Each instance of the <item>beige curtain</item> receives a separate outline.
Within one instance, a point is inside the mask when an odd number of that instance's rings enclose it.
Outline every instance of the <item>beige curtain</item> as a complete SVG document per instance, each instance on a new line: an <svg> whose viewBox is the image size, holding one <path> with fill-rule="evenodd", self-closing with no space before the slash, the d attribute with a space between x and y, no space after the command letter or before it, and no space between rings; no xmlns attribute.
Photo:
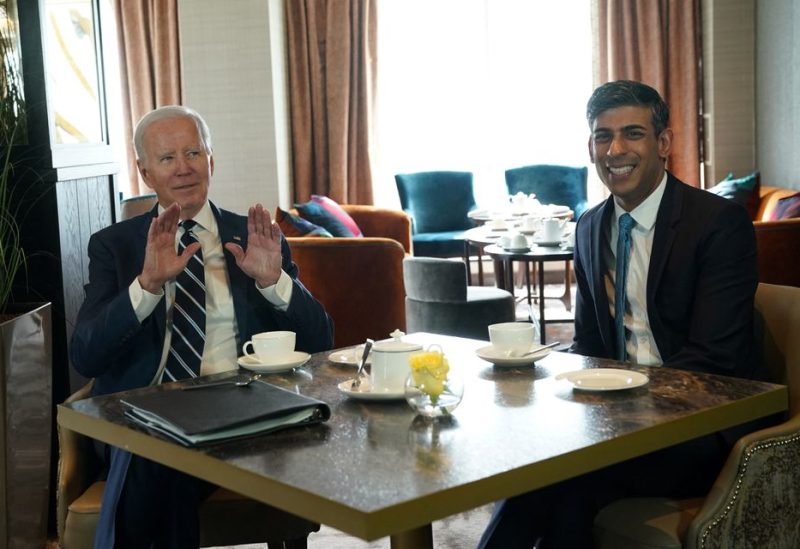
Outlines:
<svg viewBox="0 0 800 549"><path fill-rule="evenodd" d="M672 152L668 160L668 169L685 183L700 187L701 129L701 97L702 89L700 65L701 58L699 0L592 0L592 19L595 42L595 84L621 79L639 80L657 89L670 107L671 126L674 133Z"/></svg>
<svg viewBox="0 0 800 549"><path fill-rule="evenodd" d="M124 125L128 141L128 163L130 179L130 195L137 196L151 191L139 179L132 143L133 129L140 118L155 107L181 103L181 89L177 0L115 0L115 5L120 47L120 68Z"/></svg>
<svg viewBox="0 0 800 549"><path fill-rule="evenodd" d="M286 2L287 40L289 72L294 192L295 201L307 201L311 194L324 194L341 203L373 204L371 157L373 130L373 104L375 93L376 32L377 18L375 0L292 0Z"/></svg>

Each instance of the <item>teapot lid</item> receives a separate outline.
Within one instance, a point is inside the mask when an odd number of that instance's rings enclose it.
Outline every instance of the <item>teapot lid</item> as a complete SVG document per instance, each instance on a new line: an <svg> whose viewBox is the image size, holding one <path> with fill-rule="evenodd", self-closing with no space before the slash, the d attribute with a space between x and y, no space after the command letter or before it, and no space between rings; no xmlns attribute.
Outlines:
<svg viewBox="0 0 800 549"><path fill-rule="evenodd" d="M390 334L391 339L384 340L376 342L373 348L373 351L378 352L405 352L418 351L422 349L422 345L414 343L406 342L402 341L402 336L406 334L397 328Z"/></svg>

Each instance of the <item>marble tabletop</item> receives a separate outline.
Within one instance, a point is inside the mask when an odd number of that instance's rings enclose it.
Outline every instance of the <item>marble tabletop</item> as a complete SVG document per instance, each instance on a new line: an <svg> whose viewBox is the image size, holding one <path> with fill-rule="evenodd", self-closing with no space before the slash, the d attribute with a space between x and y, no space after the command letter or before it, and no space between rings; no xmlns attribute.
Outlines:
<svg viewBox="0 0 800 549"><path fill-rule="evenodd" d="M333 412L329 422L196 449L181 447L126 420L117 393L59 406L58 421L62 426L121 447L366 540L392 535L392 547L410 546L412 539L430 540L430 522L506 497L540 487L698 436L781 411L787 408L787 388L783 386L657 367L634 368L650 377L648 385L628 390L597 393L577 391L567 382L553 378L563 372L598 367L626 367L616 362L554 352L534 365L497 368L474 354L488 342L420 333L406 336L412 342L441 344L453 369L464 379L464 399L449 418L430 420L415 416L405 400L373 402L349 399L337 390L337 384L353 377L355 367L329 361L327 352L314 355L308 363L290 373L264 376L267 381L328 402ZM137 391L174 391L177 384L166 384ZM232 373L210 376L223 379Z"/></svg>

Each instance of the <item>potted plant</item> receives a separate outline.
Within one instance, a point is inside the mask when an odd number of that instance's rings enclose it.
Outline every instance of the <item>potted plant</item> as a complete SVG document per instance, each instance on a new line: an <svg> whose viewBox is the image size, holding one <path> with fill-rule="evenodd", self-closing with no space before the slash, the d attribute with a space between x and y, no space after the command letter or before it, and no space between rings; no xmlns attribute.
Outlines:
<svg viewBox="0 0 800 549"><path fill-rule="evenodd" d="M6 457L0 460L0 547L42 547L46 541L49 492L52 409L52 359L50 303L17 303L14 298L15 287L26 279L26 256L23 248L19 220L24 208L15 178L26 172L24 167L15 163L15 149L24 151L26 140L25 106L19 67L19 50L16 32L15 2L11 0L0 0L0 34L0 131L0 415L0 452Z"/></svg>

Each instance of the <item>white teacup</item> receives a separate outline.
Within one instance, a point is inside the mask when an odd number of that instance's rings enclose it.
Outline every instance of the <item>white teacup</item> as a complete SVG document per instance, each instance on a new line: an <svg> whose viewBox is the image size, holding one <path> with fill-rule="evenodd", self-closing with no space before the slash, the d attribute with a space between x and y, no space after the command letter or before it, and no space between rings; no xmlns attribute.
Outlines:
<svg viewBox="0 0 800 549"><path fill-rule="evenodd" d="M488 327L490 341L493 347L503 354L520 354L529 350L533 344L535 339L535 332L533 324L525 322L507 322L503 323L493 324Z"/></svg>
<svg viewBox="0 0 800 549"><path fill-rule="evenodd" d="M521 224L521 229L528 231L535 231L538 227L540 221L537 217L529 216L522 219Z"/></svg>
<svg viewBox="0 0 800 549"><path fill-rule="evenodd" d="M278 364L290 359L295 349L296 337L295 332L289 331L272 331L254 334L251 340L247 341L243 346L243 353L249 358L262 364ZM248 347L252 347L253 352L248 352Z"/></svg>
<svg viewBox="0 0 800 549"><path fill-rule="evenodd" d="M507 249L507 248L511 247L511 238L509 235L505 235L500 237L499 242L500 246Z"/></svg>
<svg viewBox="0 0 800 549"><path fill-rule="evenodd" d="M563 231L565 221L554 218L547 218L542 221L541 234L540 238L542 241L549 242L560 241Z"/></svg>
<svg viewBox="0 0 800 549"><path fill-rule="evenodd" d="M493 219L487 222L487 226L492 230L502 230L507 228L507 222L503 219Z"/></svg>
<svg viewBox="0 0 800 549"><path fill-rule="evenodd" d="M509 244L508 248L516 250L526 248L528 247L528 241L524 234L517 233L510 236Z"/></svg>

